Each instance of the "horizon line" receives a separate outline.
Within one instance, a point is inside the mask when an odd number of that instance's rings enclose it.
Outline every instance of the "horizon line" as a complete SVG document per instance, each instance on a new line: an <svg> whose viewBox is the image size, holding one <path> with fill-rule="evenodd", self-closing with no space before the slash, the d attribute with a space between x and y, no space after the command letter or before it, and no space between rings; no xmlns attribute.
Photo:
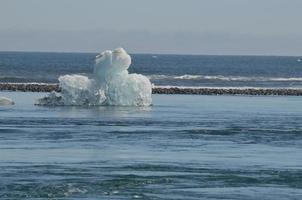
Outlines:
<svg viewBox="0 0 302 200"><path fill-rule="evenodd" d="M189 53L159 53L141 52L137 53L133 52L127 52L131 55L159 55L184 56L236 56L259 57L302 57L302 55L295 55L277 54L209 54ZM101 52L96 52L88 51L86 52L76 51L34 51L14 50L4 51L6 50L4 50L0 50L0 53L52 53L73 54L71 53L78 54L97 54Z"/></svg>

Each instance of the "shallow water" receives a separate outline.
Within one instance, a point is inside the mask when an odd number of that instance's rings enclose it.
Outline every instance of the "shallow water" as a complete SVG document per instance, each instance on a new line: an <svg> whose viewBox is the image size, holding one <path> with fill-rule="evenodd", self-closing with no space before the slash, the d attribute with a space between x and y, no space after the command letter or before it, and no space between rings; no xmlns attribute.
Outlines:
<svg viewBox="0 0 302 200"><path fill-rule="evenodd" d="M302 199L302 101L301 97L270 97L226 96L153 95L153 107L144 108L124 107L39 107L33 105L35 99L45 95L41 93L1 92L0 96L7 96L15 99L16 105L9 107L0 107L0 199L23 199L27 198L52 199L217 199Z"/></svg>

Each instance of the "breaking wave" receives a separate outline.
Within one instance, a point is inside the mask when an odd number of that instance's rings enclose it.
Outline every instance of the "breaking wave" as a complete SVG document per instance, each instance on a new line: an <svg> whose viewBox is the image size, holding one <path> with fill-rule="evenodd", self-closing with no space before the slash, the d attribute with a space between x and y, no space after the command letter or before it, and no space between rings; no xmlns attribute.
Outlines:
<svg viewBox="0 0 302 200"><path fill-rule="evenodd" d="M302 77L288 77L290 78L282 77L257 77L237 76L228 76L216 75L212 76L208 75L190 75L187 74L183 75L151 75L147 76L152 80L209 80L228 81L246 81L265 82L302 82Z"/></svg>

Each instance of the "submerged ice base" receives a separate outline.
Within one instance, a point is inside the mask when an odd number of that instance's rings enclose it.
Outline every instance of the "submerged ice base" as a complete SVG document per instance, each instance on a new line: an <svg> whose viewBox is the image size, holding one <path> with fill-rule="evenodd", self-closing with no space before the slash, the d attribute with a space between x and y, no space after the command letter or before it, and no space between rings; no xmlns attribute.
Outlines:
<svg viewBox="0 0 302 200"><path fill-rule="evenodd" d="M89 78L89 77L81 75L66 75L59 77L59 85L61 89L61 93L52 93L47 96L37 101L37 105L63 105L80 106L84 105L95 106L102 105L125 106L149 106L152 102L151 93L152 95L152 86L148 78L139 74L129 74L128 69L131 63L131 58L124 49L120 48L111 51L106 51L96 56L95 66L94 67L93 76Z"/></svg>

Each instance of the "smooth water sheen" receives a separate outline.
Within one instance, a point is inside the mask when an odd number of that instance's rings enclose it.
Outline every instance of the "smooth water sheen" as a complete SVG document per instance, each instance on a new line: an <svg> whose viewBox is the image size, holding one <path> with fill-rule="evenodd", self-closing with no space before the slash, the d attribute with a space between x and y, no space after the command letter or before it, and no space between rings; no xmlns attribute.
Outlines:
<svg viewBox="0 0 302 200"><path fill-rule="evenodd" d="M269 199L302 199L302 194L302 97L199 96L181 95L153 95L153 106L149 107L39 107L32 105L36 99L46 95L42 93L27 93L1 92L0 96L6 96L11 98L17 103L13 106L0 107L0 199L7 199L113 199L195 199L236 199L240 200Z"/></svg>
<svg viewBox="0 0 302 200"><path fill-rule="evenodd" d="M183 86L206 87L297 87L302 88L302 57L278 56L217 56L195 55L165 55L131 54L132 60L132 64L129 70L130 73L137 73L145 75L149 78L153 84L163 86ZM58 82L58 77L62 75L71 74L82 74L86 75L92 73L95 59L96 53L35 53L13 52L0 52L0 82Z"/></svg>

